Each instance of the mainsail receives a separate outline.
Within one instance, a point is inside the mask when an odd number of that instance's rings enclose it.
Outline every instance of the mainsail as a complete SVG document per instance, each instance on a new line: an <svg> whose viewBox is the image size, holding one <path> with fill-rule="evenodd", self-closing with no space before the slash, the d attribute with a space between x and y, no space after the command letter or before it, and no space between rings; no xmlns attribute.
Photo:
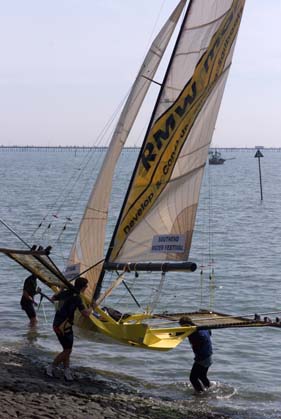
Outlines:
<svg viewBox="0 0 281 419"><path fill-rule="evenodd" d="M153 42L146 56L135 81L119 119L96 182L92 191L86 208L80 226L75 242L72 248L68 263L69 267L76 265L81 273L88 270L85 274L89 281L89 286L87 290L87 295L90 299L93 293L102 268L102 263L104 256L104 245L109 203L112 185L112 180L116 164L142 103L172 35L186 3L186 0L181 0ZM97 265L91 269L96 263Z"/></svg>
<svg viewBox="0 0 281 419"><path fill-rule="evenodd" d="M135 169L111 244L107 257L110 263L129 263L151 261L182 261L188 259L203 173L207 158L208 152L230 66L245 1L241 0L198 0L190 2L163 83Z"/></svg>

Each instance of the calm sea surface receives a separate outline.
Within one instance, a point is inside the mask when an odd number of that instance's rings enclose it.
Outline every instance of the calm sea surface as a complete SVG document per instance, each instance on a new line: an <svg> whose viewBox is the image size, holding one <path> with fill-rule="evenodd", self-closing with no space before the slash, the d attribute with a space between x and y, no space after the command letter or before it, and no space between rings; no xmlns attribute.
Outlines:
<svg viewBox="0 0 281 419"><path fill-rule="evenodd" d="M266 313L281 310L281 221L281 152L265 151L261 160L264 201L260 199L258 163L253 151L223 152L227 160L223 166L209 166L204 180L190 259L195 261L201 268L193 273L166 275L156 311L175 312L211 308L217 311L236 314ZM170 352L147 351L116 344L95 334L83 333L78 330L72 360L73 366L116 379L131 387L158 397L176 400L195 409L225 413L236 419L281 418L281 330L272 328L252 329L213 330L214 362L210 370L210 379L217 383L213 390L201 398L195 397L189 385L188 375L194 358L187 340ZM61 268L70 250L90 186L97 173L103 153L97 151L92 159L84 152L10 152L0 152L0 159L0 217L28 244L53 244L53 256ZM37 333L30 333L26 316L20 309L19 301L26 272L1 255L0 288L0 346L21 351L32 358L48 363L60 348L52 330L53 309L48 302L43 302L38 312L39 324ZM112 213L108 234L109 240L137 153L124 151L115 181L111 209ZM128 283L142 307L156 302L152 294L160 283L160 276L141 273L138 279L128 279ZM124 287L120 286L108 304L122 311L136 310L134 303L128 296ZM24 247L17 237L0 223L0 247ZM209 273L214 268L214 281L209 281Z"/></svg>

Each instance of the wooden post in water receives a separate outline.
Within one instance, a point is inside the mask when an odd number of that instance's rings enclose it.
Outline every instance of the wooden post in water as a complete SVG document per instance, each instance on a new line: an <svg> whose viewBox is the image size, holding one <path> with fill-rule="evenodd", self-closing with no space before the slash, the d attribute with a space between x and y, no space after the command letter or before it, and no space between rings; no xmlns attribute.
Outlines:
<svg viewBox="0 0 281 419"><path fill-rule="evenodd" d="M256 147L257 149L256 153L254 157L257 158L258 158L259 171L260 187L261 200L263 200L263 195L262 184L261 169L260 158L264 156L263 155L260 150L259 147Z"/></svg>

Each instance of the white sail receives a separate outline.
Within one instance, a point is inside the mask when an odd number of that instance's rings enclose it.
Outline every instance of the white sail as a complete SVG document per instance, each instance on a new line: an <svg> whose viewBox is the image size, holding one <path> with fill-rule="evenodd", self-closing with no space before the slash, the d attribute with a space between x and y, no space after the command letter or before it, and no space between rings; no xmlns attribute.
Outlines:
<svg viewBox="0 0 281 419"><path fill-rule="evenodd" d="M187 260L189 253L197 208L202 177L208 154L208 149L212 136L230 66L245 0L197 0L191 2L170 62L151 122L119 220L119 224L112 241L109 261L119 263L154 261Z"/></svg>
<svg viewBox="0 0 281 419"><path fill-rule="evenodd" d="M112 185L112 180L116 164L142 103L161 60L187 0L181 0L153 42L146 56L121 114L95 185L93 189L83 216L78 233L69 258L68 267L76 265L81 273L90 268L104 258L104 245L109 203ZM88 297L92 295L102 268L102 262L95 267L83 275L88 278L90 285L87 290Z"/></svg>

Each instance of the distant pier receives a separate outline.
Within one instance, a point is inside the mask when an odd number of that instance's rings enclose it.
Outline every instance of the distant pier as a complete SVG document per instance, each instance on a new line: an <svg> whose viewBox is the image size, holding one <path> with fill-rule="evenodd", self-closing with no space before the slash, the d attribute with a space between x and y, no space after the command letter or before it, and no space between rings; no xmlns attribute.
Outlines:
<svg viewBox="0 0 281 419"><path fill-rule="evenodd" d="M253 147L226 147L228 148L220 147L216 147L210 148L211 152L213 150L225 151L223 152L232 151L230 152L237 151L251 151L256 150L257 146ZM279 152L281 151L281 147L262 147L263 150L271 151L275 151Z"/></svg>
<svg viewBox="0 0 281 419"><path fill-rule="evenodd" d="M103 146L98 147L92 146L34 146L28 145L24 146L12 145L10 146L0 145L0 152L83 152L96 151L101 152L107 150L107 147ZM233 152L238 151L236 152L244 151L255 150L255 147L243 147L245 148L237 147L238 148L232 147L214 147L209 150L217 150L225 152ZM124 151L129 152L133 152L141 149L138 147L124 147ZM281 147L264 147L263 150L275 151L279 152L281 151Z"/></svg>
<svg viewBox="0 0 281 419"><path fill-rule="evenodd" d="M56 152L82 152L97 151L101 152L107 150L107 147L103 146L98 147L92 146L32 146L26 145L28 146L22 146L14 145L8 146L0 145L0 152ZM136 147L125 147L125 151L133 151L140 149Z"/></svg>

